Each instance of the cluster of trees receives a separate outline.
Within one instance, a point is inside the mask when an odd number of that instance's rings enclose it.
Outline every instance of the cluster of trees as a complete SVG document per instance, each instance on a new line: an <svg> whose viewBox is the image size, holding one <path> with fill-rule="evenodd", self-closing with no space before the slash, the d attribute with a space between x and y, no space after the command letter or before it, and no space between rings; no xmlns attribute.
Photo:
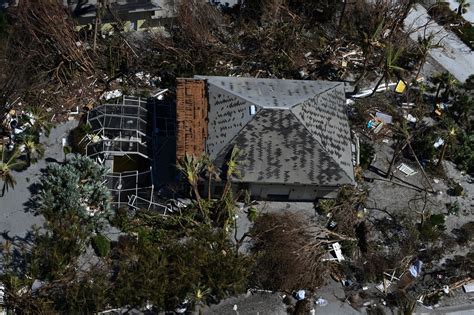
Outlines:
<svg viewBox="0 0 474 315"><path fill-rule="evenodd" d="M155 310L172 310L188 300L189 306L218 301L222 298L246 291L250 271L251 259L240 253L230 237L230 226L234 221L235 201L229 185L220 199L200 198L198 190L193 190L194 203L183 209L179 214L164 216L153 212L139 211L133 216L125 209L112 211L109 192L103 180L106 170L88 158L79 156L67 160L64 164L49 164L40 180L37 194L32 197L31 204L32 210L46 220L42 229L32 231L28 243L8 243L3 250L3 271L0 280L6 287L8 307L19 313L93 313L111 308L140 309L152 304ZM198 159L187 157L180 166L192 189L198 177L209 174L209 180L213 180L209 165L205 167L205 158ZM106 232L111 224L120 229L120 236L112 242ZM229 176L235 173L235 165L232 159L227 167ZM96 255L90 255L92 248Z"/></svg>
<svg viewBox="0 0 474 315"><path fill-rule="evenodd" d="M18 127L22 128L21 133L15 136L15 145L5 143L0 146L1 153L0 162L0 179L3 183L1 195L3 196L8 189L15 187L16 181L13 175L13 171L19 171L23 170L27 167L36 162L44 156L45 148L40 142L41 135L48 136L52 126L50 122L51 115L43 110L40 106L28 107L23 115L18 115L14 125L8 127L12 129ZM8 148L14 145L13 149Z"/></svg>
<svg viewBox="0 0 474 315"><path fill-rule="evenodd" d="M451 74L445 72L434 76L431 80L436 87L434 93L434 98L430 101L436 104L445 104L441 111L441 115L438 119L437 123L433 126L425 128L419 132L415 130L417 136L413 138L414 146L416 154L420 160L425 160L430 161L434 168L439 170L443 160L448 159L452 161L462 170L470 174L474 174L474 148L473 127L474 107L473 90L469 79L463 84L458 83ZM441 138L444 143L437 149L432 145ZM432 162L437 159L436 163Z"/></svg>

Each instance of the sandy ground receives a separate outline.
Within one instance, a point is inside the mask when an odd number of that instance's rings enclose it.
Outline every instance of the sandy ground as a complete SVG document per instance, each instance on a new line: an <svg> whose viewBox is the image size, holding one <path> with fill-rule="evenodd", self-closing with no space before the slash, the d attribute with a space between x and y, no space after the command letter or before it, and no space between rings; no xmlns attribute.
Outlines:
<svg viewBox="0 0 474 315"><path fill-rule="evenodd" d="M70 130L77 126L77 121L69 121L59 125L52 130L49 137L42 137L41 141L45 146L45 157L22 172L14 172L17 183L14 189L10 189L3 197L0 197L0 232L4 234L0 241L3 242L5 237L16 239L20 239L24 238L33 225L42 226L43 222L43 217L36 216L29 212L25 205L31 196L31 190L33 185L38 179L42 171L48 163L54 163L57 161L63 161L64 157L62 146L62 138L66 138Z"/></svg>
<svg viewBox="0 0 474 315"><path fill-rule="evenodd" d="M434 34L434 42L437 43L439 42L443 47L430 50L430 56L456 77L459 81L464 82L470 74L474 74L474 53L454 34L445 30L442 26L431 20L425 8L420 5L416 5L410 12L405 21L405 30L410 33L410 38L416 41L419 36L423 37L425 32Z"/></svg>

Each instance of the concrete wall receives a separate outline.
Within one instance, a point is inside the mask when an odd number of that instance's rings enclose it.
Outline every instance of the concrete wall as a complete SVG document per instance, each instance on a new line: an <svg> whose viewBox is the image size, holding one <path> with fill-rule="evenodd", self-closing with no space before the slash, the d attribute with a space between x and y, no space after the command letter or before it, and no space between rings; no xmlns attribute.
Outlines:
<svg viewBox="0 0 474 315"><path fill-rule="evenodd" d="M336 198L340 187L323 187L299 185L278 185L249 183L237 183L233 185L234 194L243 189L247 189L250 193L253 199L259 200L280 201L314 201L320 198ZM212 192L215 198L219 198L223 190L224 182L213 185ZM207 189L206 185L202 185L204 195L207 195Z"/></svg>
<svg viewBox="0 0 474 315"><path fill-rule="evenodd" d="M251 183L248 188L251 194L255 199L272 200L283 200L306 201L313 201L318 198L336 198L339 187L323 187L300 185L282 185L260 184Z"/></svg>

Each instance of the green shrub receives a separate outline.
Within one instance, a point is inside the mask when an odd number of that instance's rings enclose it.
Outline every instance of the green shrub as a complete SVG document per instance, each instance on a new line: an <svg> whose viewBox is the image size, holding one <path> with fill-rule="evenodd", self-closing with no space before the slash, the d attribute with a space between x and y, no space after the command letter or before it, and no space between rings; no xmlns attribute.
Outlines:
<svg viewBox="0 0 474 315"><path fill-rule="evenodd" d="M431 215L429 221L433 226L440 227L444 226L445 220L445 218L443 214L433 214L435 215Z"/></svg>
<svg viewBox="0 0 474 315"><path fill-rule="evenodd" d="M450 195L457 196L462 196L464 192L464 189L459 183L452 181L449 186L450 187L449 191L448 191Z"/></svg>
<svg viewBox="0 0 474 315"><path fill-rule="evenodd" d="M459 213L460 207L459 202L455 201L455 202L451 204L447 204L448 215L449 214L458 215Z"/></svg>
<svg viewBox="0 0 474 315"><path fill-rule="evenodd" d="M457 242L461 245L466 245L470 243L474 238L474 221L472 221L465 224L455 231L453 232L456 234L457 238Z"/></svg>
<svg viewBox="0 0 474 315"><path fill-rule="evenodd" d="M469 174L474 174L474 135L470 135L466 133L463 133L458 137L459 143L454 153L453 160L456 164L458 168L465 171Z"/></svg>
<svg viewBox="0 0 474 315"><path fill-rule="evenodd" d="M361 142L360 145L360 164L362 168L363 169L367 169L370 165L373 159L375 151L374 148L372 144L368 142Z"/></svg>
<svg viewBox="0 0 474 315"><path fill-rule="evenodd" d="M257 219L259 215L258 210L256 207L252 206L248 208L247 213L247 217L250 222L255 222Z"/></svg>
<svg viewBox="0 0 474 315"><path fill-rule="evenodd" d="M433 242L439 239L439 238L445 230L446 228L444 224L445 222L445 218L443 214L434 214L420 226L420 239L424 241Z"/></svg>
<svg viewBox="0 0 474 315"><path fill-rule="evenodd" d="M317 203L316 209L319 214L323 215L327 215L333 208L336 204L336 200L332 199L319 199Z"/></svg>
<svg viewBox="0 0 474 315"><path fill-rule="evenodd" d="M91 239L91 244L97 256L102 257L106 257L108 254L110 250L110 240L106 237L100 234L95 236Z"/></svg>
<svg viewBox="0 0 474 315"><path fill-rule="evenodd" d="M464 23L460 28L456 29L456 33L465 44L472 49L474 48L474 27L469 23Z"/></svg>

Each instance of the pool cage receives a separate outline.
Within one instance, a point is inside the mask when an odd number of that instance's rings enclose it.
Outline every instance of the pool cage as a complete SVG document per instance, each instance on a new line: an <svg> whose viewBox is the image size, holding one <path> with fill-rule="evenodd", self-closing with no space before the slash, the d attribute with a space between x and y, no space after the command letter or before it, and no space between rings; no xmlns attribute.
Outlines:
<svg viewBox="0 0 474 315"><path fill-rule="evenodd" d="M130 171L118 173L110 173L105 176L106 184L114 198L114 205L118 208L126 207L136 209L142 209L159 211L160 213L165 214L170 211L166 205L164 205L156 200L155 195L154 186L152 180L152 171L151 170L142 172L136 171Z"/></svg>
<svg viewBox="0 0 474 315"><path fill-rule="evenodd" d="M90 140L86 147L86 155L92 158L102 155L113 155L136 154L146 158L149 157L149 149L148 145L151 141L147 128L148 114L148 105L147 101L141 98L124 96L115 103L109 103L101 105L91 110L88 114L87 120L92 130Z"/></svg>
<svg viewBox="0 0 474 315"><path fill-rule="evenodd" d="M111 169L110 173L105 176L106 184L114 198L113 203L117 208L126 207L136 209L158 210L166 215L167 207L157 201L154 187L151 157L153 156L151 130L147 124L150 119L148 107L154 106L154 102L138 97L124 96L118 100L95 107L87 114L87 122L90 126L91 131L86 137L86 155ZM137 170L114 171L114 157L130 156L130 161L135 160L131 157L140 157L150 166L144 165L141 161L138 166L130 162L132 168L136 166Z"/></svg>

